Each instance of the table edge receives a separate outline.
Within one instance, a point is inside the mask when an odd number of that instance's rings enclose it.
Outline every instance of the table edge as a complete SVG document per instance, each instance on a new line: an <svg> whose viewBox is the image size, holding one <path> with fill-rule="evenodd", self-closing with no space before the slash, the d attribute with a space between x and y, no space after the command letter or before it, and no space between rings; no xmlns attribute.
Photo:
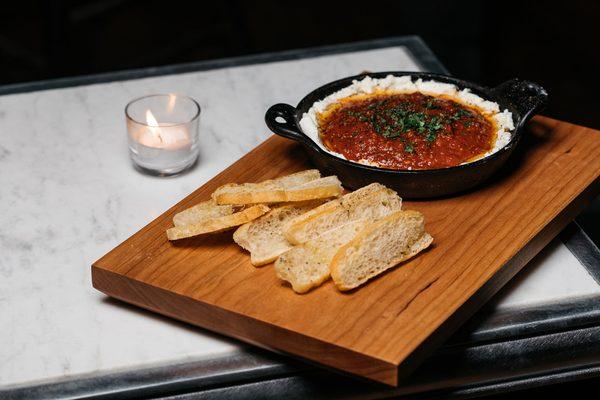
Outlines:
<svg viewBox="0 0 600 400"><path fill-rule="evenodd" d="M125 70L78 76L52 79L29 82L0 85L0 96L22 93L65 88L112 82L186 73L283 61L296 60L345 53L397 47L406 47L412 60L424 70L437 73L448 74L448 70L444 67L431 50L419 36L410 35L408 36L398 36L360 41L305 48L255 54L233 57L205 60L201 61Z"/></svg>

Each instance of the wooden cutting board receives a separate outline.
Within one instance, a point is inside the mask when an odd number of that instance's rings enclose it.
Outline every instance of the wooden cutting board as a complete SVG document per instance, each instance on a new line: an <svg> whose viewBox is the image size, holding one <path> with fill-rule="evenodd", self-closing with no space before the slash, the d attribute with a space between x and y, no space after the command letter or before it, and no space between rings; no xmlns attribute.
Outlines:
<svg viewBox="0 0 600 400"><path fill-rule="evenodd" d="M434 245L427 251L352 292L340 294L330 282L304 295L298 295L276 278L272 265L256 268L250 264L248 255L232 242L231 232L170 243L165 234L175 213L209 198L214 189L225 183L261 181L311 167L302 148L293 142L273 136L93 264L92 269L93 286L108 295L156 312L263 347L293 355L327 366L391 385L395 385L482 305L558 233L600 189L600 132L539 116L530 123L528 135L506 168L485 186L457 197L418 202L406 201L403 208L418 210L425 214L427 230L434 236Z"/></svg>

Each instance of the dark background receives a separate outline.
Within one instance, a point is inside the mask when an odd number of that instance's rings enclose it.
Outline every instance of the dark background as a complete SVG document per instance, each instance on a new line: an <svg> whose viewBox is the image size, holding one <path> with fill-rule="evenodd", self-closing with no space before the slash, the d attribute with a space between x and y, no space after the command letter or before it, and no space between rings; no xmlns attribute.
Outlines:
<svg viewBox="0 0 600 400"><path fill-rule="evenodd" d="M593 91L599 89L600 53L600 2L594 1L375 1L354 3L350 1L215 1L211 2L170 0L154 1L119 0L55 1L3 2L0 14L0 84L12 83L233 56L331 44L397 35L418 34L423 38L453 75L493 86L507 78L520 77L536 81L546 87L552 96L547 115L596 128L600 128L600 99Z"/></svg>
<svg viewBox="0 0 600 400"><path fill-rule="evenodd" d="M550 105L543 114L600 129L600 100L596 92L600 87L600 1L394 1L342 2L309 0L300 2L266 1L215 1L211 2L171 0L155 1L118 0L56 1L25 1L3 2L0 9L0 85L14 83L251 54L410 34L419 34L453 75L488 85L495 85L509 78L518 77L535 81L546 87L550 94ZM493 399L525 398L563 393L597 393L599 381L587 381L497 397ZM580 222L600 238L597 213L592 210L580 217Z"/></svg>

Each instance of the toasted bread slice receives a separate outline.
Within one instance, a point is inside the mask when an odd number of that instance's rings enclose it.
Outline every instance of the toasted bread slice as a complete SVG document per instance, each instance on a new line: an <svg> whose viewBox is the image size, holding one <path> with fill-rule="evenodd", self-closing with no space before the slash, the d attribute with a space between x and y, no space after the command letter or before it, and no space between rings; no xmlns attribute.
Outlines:
<svg viewBox="0 0 600 400"><path fill-rule="evenodd" d="M316 168L295 173L282 177L270 180L266 180L258 183L250 183L238 184L232 183L221 186L212 194L212 198L219 204L236 204L231 202L225 203L224 202L236 197L240 197L247 200L255 192L262 192L272 190L277 190L288 189L293 187L302 185L311 181L321 178L320 172ZM237 203L240 204L250 204L248 203Z"/></svg>
<svg viewBox="0 0 600 400"><path fill-rule="evenodd" d="M167 235L169 240L176 240L186 238L203 234L220 232L249 222L267 213L270 209L268 206L260 204L260 205L253 206L232 214L204 220L196 224L188 225L176 226L167 230Z"/></svg>
<svg viewBox="0 0 600 400"><path fill-rule="evenodd" d="M333 258L330 267L331 276L338 289L342 291L354 289L370 279L412 257L430 245L434 239L425 230L423 215L416 211L399 211L370 224L353 239L338 250Z"/></svg>
<svg viewBox="0 0 600 400"><path fill-rule="evenodd" d="M322 203L322 201L302 202L284 205L273 209L266 214L252 221L241 226L234 232L233 237L234 241L242 247L250 252L251 263L255 266L260 266L273 262L281 254L291 249L292 245L287 241L283 235L283 230L289 220L308 211Z"/></svg>
<svg viewBox="0 0 600 400"><path fill-rule="evenodd" d="M315 238L324 232L351 221L364 219L370 221L378 219L401 209L402 202L397 193L378 183L373 183L322 205L300 216L293 219L285 233L285 237L290 243L299 244Z"/></svg>
<svg viewBox="0 0 600 400"><path fill-rule="evenodd" d="M233 184L222 186L213 193L212 197L219 204L236 204L241 205L265 203L294 202L335 197L340 196L343 190L340 182L336 176L329 176L308 181L308 182L297 184L290 184L298 180L280 181L276 180L259 183L250 183L238 185Z"/></svg>
<svg viewBox="0 0 600 400"><path fill-rule="evenodd" d="M173 218L173 222L175 226L179 226L196 224L208 219L216 218L233 214L235 208L231 205L217 205L215 201L211 199L200 203L194 206L177 213Z"/></svg>
<svg viewBox="0 0 600 400"><path fill-rule="evenodd" d="M278 277L283 280L287 281L291 284L294 291L298 293L304 293L308 291L312 288L320 285L330 277L329 265L332 259L340 247L355 237L357 233L363 229L366 221L354 221L329 231L316 238L305 243L294 247L290 250L279 257L275 263L275 269Z"/></svg>

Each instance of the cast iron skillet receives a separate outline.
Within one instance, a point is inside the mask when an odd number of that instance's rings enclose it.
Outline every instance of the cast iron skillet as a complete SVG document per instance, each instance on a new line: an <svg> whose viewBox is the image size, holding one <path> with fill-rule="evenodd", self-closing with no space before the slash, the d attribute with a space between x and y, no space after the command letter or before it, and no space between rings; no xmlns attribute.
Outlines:
<svg viewBox="0 0 600 400"><path fill-rule="evenodd" d="M346 188L355 189L374 182L379 182L397 191L400 196L408 198L429 198L450 195L469 189L483 182L502 166L519 143L526 123L531 117L545 107L548 95L545 89L536 83L515 79L507 81L493 88L489 88L444 75L428 73L395 71L391 72L367 73L338 80L320 87L305 96L296 107L282 103L273 105L266 113L265 120L269 129L280 136L300 142L304 147L313 163L321 170L337 175ZM390 74L397 76L409 75L414 79L433 80L454 84L460 89L467 88L484 99L493 101L499 104L501 110L507 109L512 113L515 126L510 142L502 149L489 156L471 163L453 167L429 170L393 170L364 165L339 158L324 151L303 132L299 125L302 116L312 105L330 94L350 85L353 80L360 80L367 76L382 78Z"/></svg>

